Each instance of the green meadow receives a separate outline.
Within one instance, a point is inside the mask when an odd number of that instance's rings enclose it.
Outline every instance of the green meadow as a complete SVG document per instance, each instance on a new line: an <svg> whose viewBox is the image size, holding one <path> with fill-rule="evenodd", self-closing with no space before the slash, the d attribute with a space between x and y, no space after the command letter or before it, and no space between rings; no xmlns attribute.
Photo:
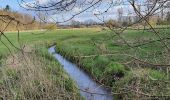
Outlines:
<svg viewBox="0 0 170 100"><path fill-rule="evenodd" d="M59 63L54 60L54 58L49 55L47 51L48 47L55 44L56 46L56 51L71 61L77 64L81 68L87 72L93 79L99 83L111 88L113 93L120 93L122 98L124 96L132 97L136 96L136 92L131 90L131 88L136 88L133 90L138 90L141 92L151 96L163 96L162 95L170 96L170 83L169 73L164 66L159 66L163 68L154 67L152 64L165 64L169 62L169 61L164 60L166 56L161 52L167 52L161 43L159 39L153 32L146 30L127 30L122 33L116 36L113 31L107 30L103 30L99 28L83 28L81 29L59 29L51 31L45 32L20 32L19 41L18 40L18 34L15 32L9 32L5 34L8 38L16 47L20 48L21 45L22 47L26 44L25 48L29 47L32 50L28 50L30 55L26 54L27 58L25 59L29 59L29 64L21 64L20 67L13 68L9 65L3 64L14 55L21 55L21 51L17 49L9 43L6 38L2 37L1 36L1 40L6 44L6 46L0 41L0 62L1 70L2 74L0 78L0 88L8 88L5 90L0 91L0 94L5 91L9 93L8 98L9 99L13 97L21 99L29 97L33 95L37 98L41 98L44 92L40 91L43 90L48 90L44 93L51 93L46 98L52 97L61 99L70 99L81 98L75 84L64 71ZM170 29L159 30L159 35L162 37L170 37ZM23 75L29 80L27 88L31 88L26 90L23 90L22 84L26 84L25 83ZM33 63L32 59L35 59L37 67L35 68L30 68L32 62ZM28 69L32 74L34 78L26 74ZM51 90L55 86L62 91ZM170 48L170 41L169 39L165 40ZM149 62L150 64L144 64L139 61ZM38 75L33 71L37 71L41 70ZM41 89L30 89L37 86ZM55 91L59 95L51 94ZM21 86L17 85L18 82L21 83ZM51 89L47 88L49 84ZM151 40L153 42L147 42ZM46 83L43 81L49 81ZM28 68L22 67L27 66ZM55 95L58 97L53 97ZM43 75L39 75L43 73ZM8 47L10 50L9 52Z"/></svg>

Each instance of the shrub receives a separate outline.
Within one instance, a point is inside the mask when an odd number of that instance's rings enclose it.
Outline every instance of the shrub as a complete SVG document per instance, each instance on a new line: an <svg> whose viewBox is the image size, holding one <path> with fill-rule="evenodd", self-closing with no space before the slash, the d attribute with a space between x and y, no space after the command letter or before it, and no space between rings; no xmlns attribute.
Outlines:
<svg viewBox="0 0 170 100"><path fill-rule="evenodd" d="M109 20L106 24L108 27L113 28L117 28L121 27L121 24L114 20Z"/></svg>
<svg viewBox="0 0 170 100"><path fill-rule="evenodd" d="M101 69L105 69L105 66L109 64L108 63L111 61L106 57L102 56L98 56L94 58L94 65L99 68Z"/></svg>
<svg viewBox="0 0 170 100"><path fill-rule="evenodd" d="M116 73L123 73L124 75L125 71L125 67L121 64L117 62L110 62L110 64L106 67L105 72L109 74Z"/></svg>
<svg viewBox="0 0 170 100"><path fill-rule="evenodd" d="M104 77L102 81L102 82L106 84L106 85L113 86L114 83L119 80L123 77L125 76L126 72L125 67L121 64L117 62L110 62L106 67L104 71L102 72L104 73L103 77Z"/></svg>
<svg viewBox="0 0 170 100"><path fill-rule="evenodd" d="M149 72L150 78L151 78L155 80L161 80L165 79L166 76L165 73L160 72L156 70L150 70Z"/></svg>

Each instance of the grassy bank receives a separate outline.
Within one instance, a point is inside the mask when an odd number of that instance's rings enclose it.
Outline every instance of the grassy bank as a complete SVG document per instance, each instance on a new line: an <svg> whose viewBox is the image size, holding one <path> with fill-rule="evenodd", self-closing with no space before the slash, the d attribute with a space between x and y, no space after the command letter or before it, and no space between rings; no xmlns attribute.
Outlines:
<svg viewBox="0 0 170 100"><path fill-rule="evenodd" d="M170 86L170 81L168 71L161 67L157 68L152 65L141 63L133 58L132 57L138 58L143 61L147 61L154 64L165 64L169 63L169 60L166 60L169 54L165 55L161 52L166 52L159 40L153 33L147 30L143 31L144 30L128 30L119 35L124 38L129 44L134 46L134 49L128 46L116 35L112 32L108 30L103 30L96 28L97 29L87 28L84 29L73 29L57 30L49 32L42 34L37 33L33 34L30 32L24 32L20 34L20 38L22 43L26 44L33 45L41 43L56 43L56 50L73 62L76 63L83 69L87 72L98 82L112 88L112 92L121 95L121 97L128 98L161 98L170 96L169 90ZM6 34L13 43L18 46L19 45L15 37L18 36L14 33L8 33ZM8 49L4 45L0 44L0 54L3 55L9 54ZM160 30L161 37L170 37L170 29ZM10 47L12 51L17 50L10 46L10 44L3 38L2 38L9 47ZM170 42L168 38L167 42L169 46ZM148 43L151 39L154 42Z"/></svg>
<svg viewBox="0 0 170 100"><path fill-rule="evenodd" d="M160 67L158 68L149 64L140 63L132 57L155 64L166 64L170 61L166 61L164 57L162 52L166 52L159 41L157 41L158 39L153 33L148 31L143 31L129 30L120 35L130 44L136 46L136 48L132 48L123 43L123 41L117 36L116 36L109 31L93 32L77 33L77 35L73 34L68 34L65 38L57 40L57 45L56 50L73 62L76 63L83 69L87 72L98 82L107 86L111 87L113 92L117 94L121 94L121 97L128 98L167 98L170 96L169 87L170 87L169 82L170 82L169 75L165 69ZM163 30L161 36L164 37L169 37L170 30L166 30L165 33ZM152 40L155 42L148 43L146 42ZM141 44L141 42L146 43L145 45Z"/></svg>
<svg viewBox="0 0 170 100"><path fill-rule="evenodd" d="M33 49L29 47L24 50L28 53L24 53L24 55L20 53L15 54L13 59L13 56L9 56L5 59L3 59L2 64L0 70L1 77L0 78L0 97L1 99L20 100L30 99L39 100L39 99L44 100L52 100L56 99L61 100L79 100L83 99L80 95L78 90L74 82L65 72L61 65L53 58L53 56L48 54L47 48L44 47L38 48L37 47Z"/></svg>

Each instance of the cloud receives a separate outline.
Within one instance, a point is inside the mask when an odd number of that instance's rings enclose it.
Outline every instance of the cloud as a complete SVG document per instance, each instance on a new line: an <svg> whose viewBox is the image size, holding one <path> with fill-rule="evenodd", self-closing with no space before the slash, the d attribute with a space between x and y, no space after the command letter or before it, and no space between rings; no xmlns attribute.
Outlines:
<svg viewBox="0 0 170 100"><path fill-rule="evenodd" d="M74 13L78 13L82 11L82 8L76 7L74 7L73 10Z"/></svg>
<svg viewBox="0 0 170 100"><path fill-rule="evenodd" d="M19 2L21 6L27 9L31 9L37 6L38 5L44 5L48 3L49 1L53 1L51 0L33 0L31 1L23 1Z"/></svg>
<svg viewBox="0 0 170 100"><path fill-rule="evenodd" d="M98 9L94 9L93 11L93 15L97 15L101 13Z"/></svg>
<svg viewBox="0 0 170 100"><path fill-rule="evenodd" d="M51 0L36 0L38 3L42 5L43 4L45 4L49 2Z"/></svg>

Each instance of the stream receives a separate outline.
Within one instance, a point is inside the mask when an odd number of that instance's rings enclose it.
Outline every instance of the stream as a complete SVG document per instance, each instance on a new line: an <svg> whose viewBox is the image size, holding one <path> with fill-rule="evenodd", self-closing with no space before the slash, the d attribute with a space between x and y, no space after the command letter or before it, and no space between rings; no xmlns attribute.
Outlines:
<svg viewBox="0 0 170 100"><path fill-rule="evenodd" d="M111 92L109 90L97 83L86 73L82 70L76 65L73 63L69 61L61 55L57 53L56 49L55 51L55 46L53 46L48 49L49 53L51 53L56 59L63 67L64 69L76 83L78 86L78 87L80 90L81 95L87 100L113 100L113 96L111 94L110 96Z"/></svg>

